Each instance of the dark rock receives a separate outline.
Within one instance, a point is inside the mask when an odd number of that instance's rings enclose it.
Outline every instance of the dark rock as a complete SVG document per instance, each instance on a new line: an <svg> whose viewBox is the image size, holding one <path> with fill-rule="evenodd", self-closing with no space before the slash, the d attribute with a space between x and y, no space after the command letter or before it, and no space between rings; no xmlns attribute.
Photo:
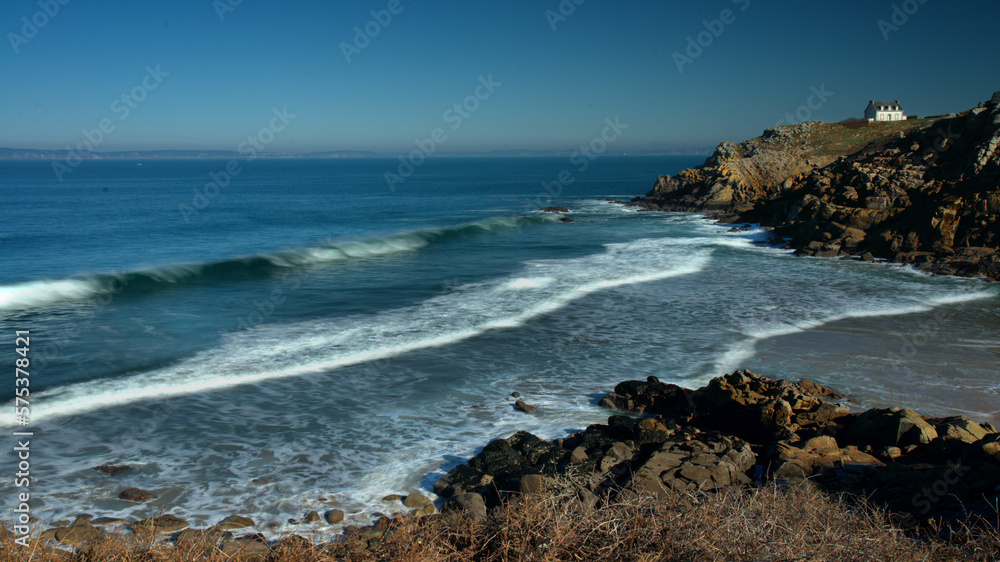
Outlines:
<svg viewBox="0 0 1000 562"><path fill-rule="evenodd" d="M225 533L225 531L217 526L206 529L185 529L179 532L175 539L174 545L181 548L206 548L216 545L222 538Z"/></svg>
<svg viewBox="0 0 1000 562"><path fill-rule="evenodd" d="M95 467L95 469L104 473L110 476L114 476L118 474L132 469L132 467L127 465L119 465L106 464Z"/></svg>
<svg viewBox="0 0 1000 562"><path fill-rule="evenodd" d="M541 209L542 212L559 213L565 213L569 212L569 209L563 206L549 206Z"/></svg>
<svg viewBox="0 0 1000 562"><path fill-rule="evenodd" d="M961 416L928 421L934 426L937 433L942 439L956 439L968 443L973 443L987 436L990 432L982 426L963 416Z"/></svg>
<svg viewBox="0 0 1000 562"><path fill-rule="evenodd" d="M499 439L491 442L475 457L469 461L469 466L484 474L493 475L512 473L527 467L527 460L506 440Z"/></svg>
<svg viewBox="0 0 1000 562"><path fill-rule="evenodd" d="M255 527L255 522L250 518L237 515L230 515L214 526L222 530L227 530L250 527Z"/></svg>
<svg viewBox="0 0 1000 562"><path fill-rule="evenodd" d="M78 518L72 523L66 527L55 530L53 538L58 542L65 545L78 545L98 537L101 533L85 518Z"/></svg>
<svg viewBox="0 0 1000 562"><path fill-rule="evenodd" d="M538 474L531 474L521 477L519 485L519 491L523 494L528 495L544 493L549 487L549 483L545 476Z"/></svg>
<svg viewBox="0 0 1000 562"><path fill-rule="evenodd" d="M240 557L241 559L264 558L271 554L271 549L265 542L253 537L242 537L224 543L220 549L223 555L229 557Z"/></svg>
<svg viewBox="0 0 1000 562"><path fill-rule="evenodd" d="M328 523L332 525L339 524L343 522L346 516L345 512L339 509L334 509L329 511L325 514L325 518Z"/></svg>
<svg viewBox="0 0 1000 562"><path fill-rule="evenodd" d="M481 495L474 493L458 494L449 500L445 505L446 511L458 511L466 513L476 520L485 520L487 516L487 510L485 501Z"/></svg>
<svg viewBox="0 0 1000 562"><path fill-rule="evenodd" d="M162 516L144 519L131 524L131 527L134 532L144 532L156 534L171 533L187 528L189 525L187 521L172 515L167 514Z"/></svg>
<svg viewBox="0 0 1000 562"><path fill-rule="evenodd" d="M676 385L662 383L658 381L652 382L648 381L625 381L617 385L612 393L603 398L600 403L601 406L660 415L669 419L686 420L694 412L693 392Z"/></svg>
<svg viewBox="0 0 1000 562"><path fill-rule="evenodd" d="M418 493L414 493L407 495L404 501L404 506L410 508L420 508L432 503L432 501L428 498L422 494Z"/></svg>
<svg viewBox="0 0 1000 562"><path fill-rule="evenodd" d="M569 223L575 222L574 219L573 219L566 217L562 217L558 220L560 220L560 222Z"/></svg>
<svg viewBox="0 0 1000 562"><path fill-rule="evenodd" d="M314 511L310 511L303 517L303 521L307 523L314 523L322 520L318 512Z"/></svg>
<svg viewBox="0 0 1000 562"><path fill-rule="evenodd" d="M531 414L536 412L537 408L524 402L521 400L517 400L514 405L514 409L526 413Z"/></svg>
<svg viewBox="0 0 1000 562"><path fill-rule="evenodd" d="M860 445L866 445L874 448L926 444L938 437L937 430L912 410L896 408L890 409L873 409L860 414L851 425L846 428L842 435L843 439L848 442Z"/></svg>
<svg viewBox="0 0 1000 562"><path fill-rule="evenodd" d="M132 487L134 488L127 488L119 494L119 498L124 500L141 503L148 501L157 497L156 495L141 489Z"/></svg>

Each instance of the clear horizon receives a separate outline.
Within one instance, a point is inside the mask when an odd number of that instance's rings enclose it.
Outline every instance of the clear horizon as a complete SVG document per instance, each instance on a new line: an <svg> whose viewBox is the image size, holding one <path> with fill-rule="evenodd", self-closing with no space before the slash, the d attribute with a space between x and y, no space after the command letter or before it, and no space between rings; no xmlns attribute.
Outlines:
<svg viewBox="0 0 1000 562"><path fill-rule="evenodd" d="M967 110L1000 88L991 27L1000 11L997 3L978 0L955 5L931 0L813 5L734 0L679 6L650 2L618 5L590 0L549 0L533 6L447 2L429 6L407 0L375 0L345 7L312 2L280 7L238 0L181 0L165 5L120 5L105 1L18 0L8 3L1 20L6 40L0 55L8 87L0 91L0 147L59 151L89 145L97 152L164 150L255 150L274 153L344 151L450 153L508 151L570 151L593 143L611 153L667 153L751 138L778 124L808 120L838 121L861 116L870 99L900 100L907 115L930 115Z"/></svg>

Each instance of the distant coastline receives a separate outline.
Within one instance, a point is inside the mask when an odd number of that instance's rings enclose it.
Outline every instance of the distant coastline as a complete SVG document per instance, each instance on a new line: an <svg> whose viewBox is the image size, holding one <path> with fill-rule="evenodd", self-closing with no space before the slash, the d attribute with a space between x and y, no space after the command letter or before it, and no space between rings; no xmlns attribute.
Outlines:
<svg viewBox="0 0 1000 562"><path fill-rule="evenodd" d="M249 154L236 151L216 150L152 150L148 151L120 151L76 153L84 160L159 159L217 159L250 158ZM257 152L253 158L286 159L368 159L405 157L406 153L343 150L339 151L295 152ZM438 158L494 158L517 157L569 157L573 152L572 148L565 150L517 150L452 152L448 153L442 152L433 155ZM63 160L67 158L67 150L17 149L0 147L0 160ZM707 156L712 154L714 148L694 148L668 151L649 151L618 153L607 153L608 156Z"/></svg>

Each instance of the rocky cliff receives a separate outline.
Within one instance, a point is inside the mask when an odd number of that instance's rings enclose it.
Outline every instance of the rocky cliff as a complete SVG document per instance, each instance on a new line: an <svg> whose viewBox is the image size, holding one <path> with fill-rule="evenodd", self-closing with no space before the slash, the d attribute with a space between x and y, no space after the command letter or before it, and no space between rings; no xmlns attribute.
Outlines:
<svg viewBox="0 0 1000 562"><path fill-rule="evenodd" d="M989 102L954 117L937 120L887 143L873 145L791 181L786 190L757 200L754 208L741 214L740 219L775 227L775 233L788 239L788 245L801 254L823 256L860 255L868 259L876 257L913 265L931 272L998 279L1000 268L997 249L1000 244L1000 111L1000 91Z"/></svg>
<svg viewBox="0 0 1000 562"><path fill-rule="evenodd" d="M686 170L675 176L660 176L652 190L643 198L636 199L628 204L651 210L676 211L710 211L722 217L729 217L750 209L755 201L779 190L781 185L790 178L803 176L815 167L830 162L823 157L809 158L806 154L809 140L818 128L825 128L827 124L811 122L798 125L768 129L763 136L736 144L727 141L720 144L713 155L700 167Z"/></svg>
<svg viewBox="0 0 1000 562"><path fill-rule="evenodd" d="M930 272L997 279L1000 274L1000 222L1000 91L991 100L960 114L937 119L920 119L889 123L809 123L766 130L763 136L736 144L722 143L704 165L673 176L660 176L651 192L626 204L652 210L703 212L727 222L757 222L773 228L781 240L800 254L822 256L859 256L869 260L877 258L914 265Z"/></svg>

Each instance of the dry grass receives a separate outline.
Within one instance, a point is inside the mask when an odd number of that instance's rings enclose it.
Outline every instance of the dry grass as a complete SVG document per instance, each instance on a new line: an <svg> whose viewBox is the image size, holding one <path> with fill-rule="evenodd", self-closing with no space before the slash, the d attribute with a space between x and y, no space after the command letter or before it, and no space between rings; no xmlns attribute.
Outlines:
<svg viewBox="0 0 1000 562"><path fill-rule="evenodd" d="M858 120L849 123L831 124L822 128L813 134L809 140L810 149L805 154L809 156L837 156L854 154L873 143L881 143L898 137L901 132L905 134L928 126L933 122L926 119L909 119L904 121L884 122L870 122Z"/></svg>
<svg viewBox="0 0 1000 562"><path fill-rule="evenodd" d="M610 561L721 560L994 560L1000 557L1000 536L994 527L952 534L949 542L910 536L894 528L886 512L845 502L808 489L784 490L773 487L694 496L678 495L665 500L640 499L618 502L588 511L575 502L570 485L565 492L536 497L519 497L492 513L489 521L477 522L465 517L400 518L373 540L357 538L335 544L315 545L303 540L288 540L266 558L228 557L217 550L182 550L133 539L106 535L61 558L52 553L14 548L9 538L4 540L0 562L61 559L128 562L200 560L219 561L254 559L297 562L386 560L391 561L503 561L606 560Z"/></svg>

